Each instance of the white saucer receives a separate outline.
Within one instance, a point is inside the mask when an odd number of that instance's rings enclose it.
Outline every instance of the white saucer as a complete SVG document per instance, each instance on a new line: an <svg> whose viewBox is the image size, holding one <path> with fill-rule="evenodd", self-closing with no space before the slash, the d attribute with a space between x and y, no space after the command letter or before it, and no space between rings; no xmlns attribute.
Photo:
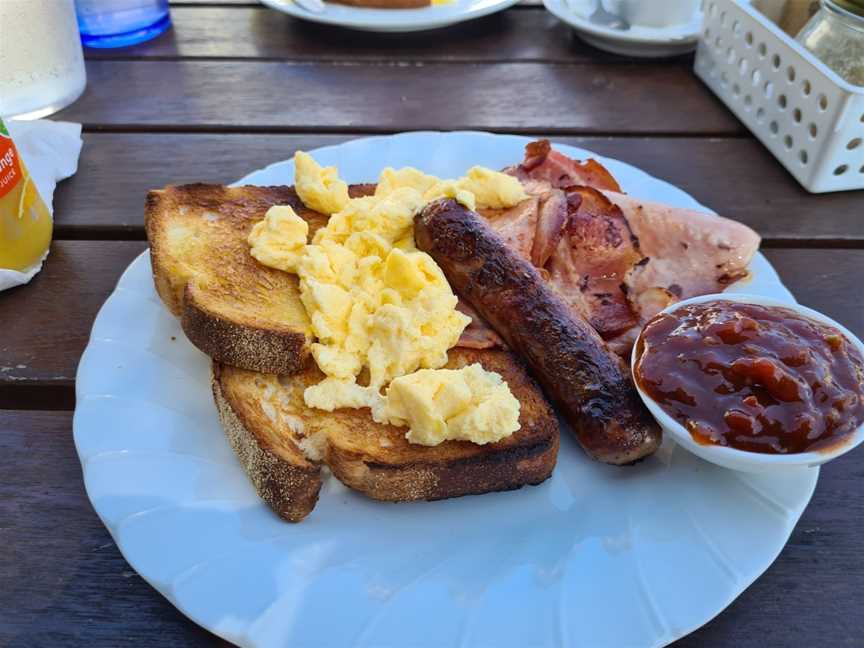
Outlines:
<svg viewBox="0 0 864 648"><path fill-rule="evenodd" d="M264 5L303 20L339 26L352 29L377 32L409 32L435 29L488 15L509 8L519 0L453 0L449 3L413 9L379 9L344 5L327 2L325 10L320 13L312 13L302 8L291 0L260 0Z"/></svg>
<svg viewBox="0 0 864 648"><path fill-rule="evenodd" d="M546 9L558 18L575 29L580 37L589 44L602 50L625 56L649 58L674 56L684 54L695 50L702 23L702 13L697 14L689 23L659 28L635 25L625 31L608 28L591 22L587 19L595 3L585 0L543 0Z"/></svg>

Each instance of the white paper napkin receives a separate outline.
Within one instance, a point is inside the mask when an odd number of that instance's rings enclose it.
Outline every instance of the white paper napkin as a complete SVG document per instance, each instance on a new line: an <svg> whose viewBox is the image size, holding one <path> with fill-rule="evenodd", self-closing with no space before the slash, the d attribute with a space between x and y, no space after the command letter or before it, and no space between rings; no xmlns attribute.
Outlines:
<svg viewBox="0 0 864 648"><path fill-rule="evenodd" d="M53 216L53 195L57 182L74 174L77 170L78 161L82 145L81 124L46 120L22 121L8 120L4 122L42 198ZM0 269L0 291L29 282L40 269L47 254L37 263L23 271Z"/></svg>

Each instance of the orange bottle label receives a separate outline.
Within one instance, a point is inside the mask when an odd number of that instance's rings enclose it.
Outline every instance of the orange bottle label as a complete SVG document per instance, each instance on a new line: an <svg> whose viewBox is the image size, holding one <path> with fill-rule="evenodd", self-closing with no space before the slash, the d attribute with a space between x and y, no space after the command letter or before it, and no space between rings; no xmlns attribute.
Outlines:
<svg viewBox="0 0 864 648"><path fill-rule="evenodd" d="M0 198L4 197L14 189L22 179L21 167L19 161L17 151L9 135L0 120Z"/></svg>
<svg viewBox="0 0 864 648"><path fill-rule="evenodd" d="M19 270L27 269L42 259L50 244L53 225L50 213L17 150L6 127L0 118L0 268Z"/></svg>

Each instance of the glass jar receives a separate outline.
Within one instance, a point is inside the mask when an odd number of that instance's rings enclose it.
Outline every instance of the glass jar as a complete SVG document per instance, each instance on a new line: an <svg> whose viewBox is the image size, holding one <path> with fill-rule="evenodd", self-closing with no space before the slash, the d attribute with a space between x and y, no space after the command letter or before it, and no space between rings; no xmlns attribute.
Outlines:
<svg viewBox="0 0 864 648"><path fill-rule="evenodd" d="M864 0L821 0L820 10L814 15L797 36L796 40L845 80L854 85L864 86Z"/></svg>
<svg viewBox="0 0 864 648"><path fill-rule="evenodd" d="M0 116L35 119L49 115L70 104L82 94L86 83L85 67L73 0L0 0Z"/></svg>

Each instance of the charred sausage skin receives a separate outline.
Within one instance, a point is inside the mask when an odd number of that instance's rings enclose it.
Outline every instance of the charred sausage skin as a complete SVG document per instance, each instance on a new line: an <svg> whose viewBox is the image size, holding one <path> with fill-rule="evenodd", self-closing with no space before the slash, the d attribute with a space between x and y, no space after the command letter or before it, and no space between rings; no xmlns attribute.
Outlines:
<svg viewBox="0 0 864 648"><path fill-rule="evenodd" d="M585 451L596 460L615 465L629 464L653 453L659 446L662 436L660 428L639 399L623 361L608 349L602 339L585 320L572 313L531 264L509 249L493 230L478 215L451 199L441 199L426 206L415 218L415 238L417 247L431 255L442 269L451 285L499 334L528 365L548 396L560 407Z"/></svg>

